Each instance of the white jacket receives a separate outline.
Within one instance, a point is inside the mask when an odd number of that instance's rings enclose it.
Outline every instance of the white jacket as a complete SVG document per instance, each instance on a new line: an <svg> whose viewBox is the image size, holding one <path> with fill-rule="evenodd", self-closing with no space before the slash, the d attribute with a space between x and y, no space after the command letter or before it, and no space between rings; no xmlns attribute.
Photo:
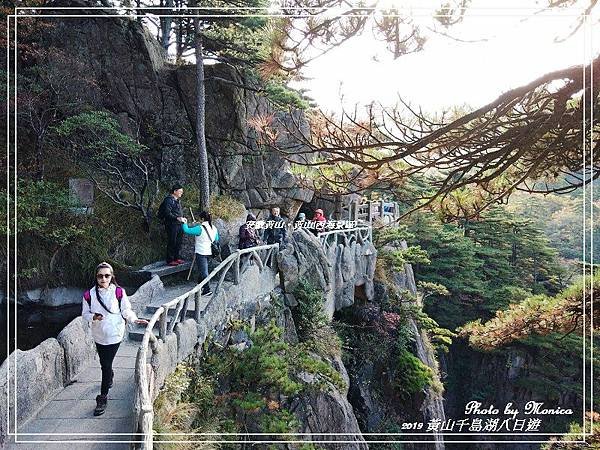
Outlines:
<svg viewBox="0 0 600 450"><path fill-rule="evenodd" d="M209 256L212 254L211 247L211 243L214 241L219 242L219 234L216 226L212 226L206 221L191 227L184 223L182 226L184 233L194 235L195 237L195 253L200 255Z"/></svg>
<svg viewBox="0 0 600 450"><path fill-rule="evenodd" d="M121 301L121 309L119 312L119 304L116 294L116 285L110 284L108 288L98 288L101 299L104 304L112 313L107 312L97 299L95 286L90 289L91 300L90 305L84 298L82 302L82 313L83 319L91 323L92 334L95 342L102 345L106 345L115 344L122 341L125 333L125 320L132 322L138 319L132 308L124 289ZM93 320L94 313L103 314L103 320Z"/></svg>

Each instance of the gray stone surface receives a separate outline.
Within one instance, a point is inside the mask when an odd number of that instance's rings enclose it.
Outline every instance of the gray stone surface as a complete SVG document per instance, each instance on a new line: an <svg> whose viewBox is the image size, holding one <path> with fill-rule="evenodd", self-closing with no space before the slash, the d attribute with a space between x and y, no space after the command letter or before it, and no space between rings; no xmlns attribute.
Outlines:
<svg viewBox="0 0 600 450"><path fill-rule="evenodd" d="M94 417L95 397L99 394L101 375L99 363L93 360L77 376L75 382L57 390L52 388L49 381L39 376L49 369L32 373L28 378L19 376L18 384L28 383L28 389L47 389L45 395L38 393L42 408L37 413L30 401L28 411L30 417L35 414L34 418L22 417L17 420L19 433L64 433L60 434L19 435L17 445L12 438L7 448L26 449L30 445L34 448L81 448L85 449L98 448L128 448L128 444L112 444L92 443L86 441L129 441L133 439L131 433L133 425L133 392L134 388L133 377L137 345L124 341L119 348L113 366L115 374L114 384L109 393L106 413L99 417ZM48 355L61 349L57 341L49 338L33 350L19 353L25 354L38 349ZM25 442L35 440L68 441L57 445L34 443L29 444ZM23 409L21 395L17 402L19 410ZM6 380L4 364L0 369L4 376L0 381ZM27 355L26 359L37 360L31 355ZM4 426L5 421L0 421L0 427ZM0 404L0 412L3 412L3 404Z"/></svg>
<svg viewBox="0 0 600 450"><path fill-rule="evenodd" d="M46 306L56 307L71 304L78 304L82 302L83 292L80 288L66 287L60 287L56 288L53 288L42 290L39 302Z"/></svg>
<svg viewBox="0 0 600 450"><path fill-rule="evenodd" d="M51 338L44 341L33 349L26 351L16 350L16 369L17 385L16 389L17 397L17 421L22 421L28 418L59 390L63 388L65 381L65 362L63 349L56 339Z"/></svg>
<svg viewBox="0 0 600 450"><path fill-rule="evenodd" d="M318 442L328 440L354 441L357 443L331 444L315 444L319 447L337 449L342 444L344 449L352 450L356 449L367 450L368 446L365 442L360 430L355 416L352 407L344 395L333 388L328 391L308 390L293 401L290 407L290 411L299 417L301 424L299 431L305 433L335 433L341 436L322 436L314 435L310 437Z"/></svg>
<svg viewBox="0 0 600 450"><path fill-rule="evenodd" d="M80 370L97 357L97 353L89 324L84 321L82 317L77 317L62 330L57 337L57 340L64 350L65 364L65 374L67 382L73 381Z"/></svg>
<svg viewBox="0 0 600 450"><path fill-rule="evenodd" d="M177 358L179 362L181 361L191 354L197 342L197 329L195 319L188 319L179 323L175 327L174 331L177 336Z"/></svg>
<svg viewBox="0 0 600 450"><path fill-rule="evenodd" d="M364 286L364 291L368 300L373 300L374 290L373 282L377 253L373 245L368 242L361 244L354 241L349 245L343 235L338 236L337 246L334 241L324 249L318 239L306 231L301 229L292 233L289 245L279 253L278 262L283 286L286 292L286 304L292 306L293 301L287 298L287 294L291 294L301 278L307 279L323 293L325 299L324 310L331 319L335 311L354 304L355 286Z"/></svg>
<svg viewBox="0 0 600 450"><path fill-rule="evenodd" d="M289 243L284 250L280 251L277 259L282 285L286 293L293 293L301 278L306 279L322 291L325 298L324 309L331 318L333 316L334 292L332 284L333 278L332 268L318 239L306 230L300 229L293 232L289 239Z"/></svg>
<svg viewBox="0 0 600 450"><path fill-rule="evenodd" d="M138 316L143 316L143 312L146 305L154 303L159 299L163 299L165 296L165 289L161 278L157 275L152 275L151 279L138 288L133 295L129 296L132 308Z"/></svg>
<svg viewBox="0 0 600 450"><path fill-rule="evenodd" d="M154 373L155 378L153 398L157 396L160 389L163 385L167 375L173 371L177 364L177 343L178 339L176 334L171 334L166 337L165 342L159 341L157 345L156 351L152 354L150 363Z"/></svg>

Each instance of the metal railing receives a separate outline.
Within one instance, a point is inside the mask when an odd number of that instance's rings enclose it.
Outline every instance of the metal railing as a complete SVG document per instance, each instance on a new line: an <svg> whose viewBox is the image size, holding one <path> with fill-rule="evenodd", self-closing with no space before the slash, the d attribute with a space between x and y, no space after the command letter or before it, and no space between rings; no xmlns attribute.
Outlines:
<svg viewBox="0 0 600 450"><path fill-rule="evenodd" d="M237 285L240 281L240 275L243 271L242 260L242 255L249 255L245 264L252 258L257 264L260 270L272 263L278 248L278 244L273 244L254 247L236 251L224 260L199 284L187 292L161 305L155 312L149 321L137 354L135 369L136 392L135 397L135 420L136 432L143 435L142 449L152 449L153 435L153 423L154 415L152 394L153 374L152 369L147 362L149 347L153 355L156 351L159 339L164 342L167 335L173 333L176 324L185 320L187 311L191 303L195 304L194 318L196 322L200 322L204 311L201 307L202 288L219 275L216 288L205 307L206 308L219 292L227 274L233 269L233 282ZM175 308L175 313L170 322L167 321L170 308ZM153 328L158 322L159 326L159 336L155 335Z"/></svg>

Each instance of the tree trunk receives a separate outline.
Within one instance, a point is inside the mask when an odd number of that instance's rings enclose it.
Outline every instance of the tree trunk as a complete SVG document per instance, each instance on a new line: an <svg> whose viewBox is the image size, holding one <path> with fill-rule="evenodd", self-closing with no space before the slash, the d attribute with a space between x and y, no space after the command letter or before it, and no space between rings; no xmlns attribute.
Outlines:
<svg viewBox="0 0 600 450"><path fill-rule="evenodd" d="M200 21L198 17L194 17L195 39L196 73L196 104L197 108L196 121L196 134L199 156L199 170L200 206L201 210L207 210L209 206L209 184L208 159L205 135L205 105L206 101L205 94L204 73L203 50L202 37L200 27Z"/></svg>
<svg viewBox="0 0 600 450"><path fill-rule="evenodd" d="M161 46L167 51L168 51L170 40L170 35L172 20L172 16L161 18ZM165 0L165 6L169 8L173 7L173 0ZM171 11L166 10L168 14Z"/></svg>
<svg viewBox="0 0 600 450"><path fill-rule="evenodd" d="M179 18L178 18L176 22L176 61L179 65L183 51L183 37L182 39L183 31L183 19Z"/></svg>

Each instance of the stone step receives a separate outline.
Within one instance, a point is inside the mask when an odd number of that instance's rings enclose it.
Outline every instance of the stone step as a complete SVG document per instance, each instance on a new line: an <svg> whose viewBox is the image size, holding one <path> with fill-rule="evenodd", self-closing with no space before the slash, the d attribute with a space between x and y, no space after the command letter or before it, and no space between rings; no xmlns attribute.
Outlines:
<svg viewBox="0 0 600 450"><path fill-rule="evenodd" d="M128 329L128 336L130 341L138 342L142 341L146 328L146 326L137 324L132 324ZM154 334L158 337L159 331L159 325L158 323L153 327Z"/></svg>
<svg viewBox="0 0 600 450"><path fill-rule="evenodd" d="M167 265L165 261L160 261L145 266L136 271L137 273L146 274L150 276L155 275L162 277L169 275L186 271L186 272L190 270L191 265L191 261L187 261L183 263L176 266L171 266Z"/></svg>

